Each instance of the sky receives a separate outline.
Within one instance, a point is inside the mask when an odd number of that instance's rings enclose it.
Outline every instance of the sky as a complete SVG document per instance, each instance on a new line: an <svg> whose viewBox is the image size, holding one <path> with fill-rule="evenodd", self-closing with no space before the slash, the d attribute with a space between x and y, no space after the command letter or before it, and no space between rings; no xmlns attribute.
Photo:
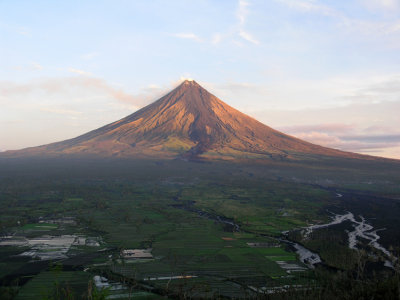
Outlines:
<svg viewBox="0 0 400 300"><path fill-rule="evenodd" d="M400 0L160 0L60 1L0 0L0 151L30 147L71 138L119 119L156 100L186 78L192 78L226 103L274 128L314 143L343 150L400 159Z"/></svg>

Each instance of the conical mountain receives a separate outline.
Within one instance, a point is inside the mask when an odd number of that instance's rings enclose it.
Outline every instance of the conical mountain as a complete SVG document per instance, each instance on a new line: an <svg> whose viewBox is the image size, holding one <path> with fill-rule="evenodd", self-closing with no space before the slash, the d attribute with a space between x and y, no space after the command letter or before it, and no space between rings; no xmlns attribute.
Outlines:
<svg viewBox="0 0 400 300"><path fill-rule="evenodd" d="M86 154L104 156L135 157L206 159L241 159L245 158L278 159L292 159L315 158L319 156L365 158L361 155L318 146L279 132L267 126L231 107L207 91L194 81L184 81L183 83L163 97L151 104L120 120L75 138L47 145L7 152L11 155L58 155L73 154L77 155Z"/></svg>

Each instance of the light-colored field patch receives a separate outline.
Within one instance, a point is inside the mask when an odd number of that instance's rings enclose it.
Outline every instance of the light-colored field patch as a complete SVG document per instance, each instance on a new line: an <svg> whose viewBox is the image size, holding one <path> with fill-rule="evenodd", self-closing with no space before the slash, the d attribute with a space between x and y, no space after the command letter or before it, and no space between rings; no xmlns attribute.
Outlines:
<svg viewBox="0 0 400 300"><path fill-rule="evenodd" d="M24 230L33 230L46 231L53 230L58 228L58 226L57 224L47 223L33 223L31 224L26 224L21 228Z"/></svg>
<svg viewBox="0 0 400 300"><path fill-rule="evenodd" d="M183 276L171 276L157 277L145 278L142 280L149 281L165 280L180 279L186 279L195 278L199 276L191 275L185 275L187 276L181 275Z"/></svg>
<svg viewBox="0 0 400 300"><path fill-rule="evenodd" d="M29 239L25 237L7 237L0 239L0 246L7 246L30 247L30 249L20 254L20 256L27 256L38 259L43 260L51 260L67 258L67 252L70 250L71 246L98 246L100 245L97 238L88 238L80 236L72 235L66 235L56 236L44 235L44 236Z"/></svg>
<svg viewBox="0 0 400 300"><path fill-rule="evenodd" d="M96 289L100 291L105 289L109 290L105 299L127 299L142 298L146 298L153 299L155 295L148 292L132 290L130 287L119 282L112 281L102 276L97 275L93 277L93 281L96 287Z"/></svg>
<svg viewBox="0 0 400 300"><path fill-rule="evenodd" d="M266 256L269 260L276 261L295 261L296 259L295 255L281 255L279 256Z"/></svg>
<svg viewBox="0 0 400 300"><path fill-rule="evenodd" d="M31 249L20 254L22 256L28 256L39 259L43 260L47 260L60 259L67 258L66 254L77 237L73 235L64 235L62 236L45 236L38 238L29 239L28 242L31 247Z"/></svg>
<svg viewBox="0 0 400 300"><path fill-rule="evenodd" d="M24 237L20 237L6 236L8 237L1 238L0 241L0 246L28 246L29 244L28 240Z"/></svg>
<svg viewBox="0 0 400 300"><path fill-rule="evenodd" d="M300 265L296 263L284 261L275 261L278 265L288 273L295 272L299 272L306 271L307 269L307 268Z"/></svg>

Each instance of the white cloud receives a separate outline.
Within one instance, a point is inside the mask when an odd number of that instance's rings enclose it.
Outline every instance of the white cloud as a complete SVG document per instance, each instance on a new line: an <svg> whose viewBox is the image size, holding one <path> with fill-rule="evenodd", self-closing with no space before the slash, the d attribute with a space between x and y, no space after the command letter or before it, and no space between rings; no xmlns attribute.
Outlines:
<svg viewBox="0 0 400 300"><path fill-rule="evenodd" d="M248 10L248 6L250 5L248 1L240 0L239 0L238 7L236 15L239 22L238 23L238 35L243 39L247 41L256 45L260 44L260 42L251 34L247 31L245 30L245 26L249 12Z"/></svg>
<svg viewBox="0 0 400 300"><path fill-rule="evenodd" d="M72 68L68 68L68 70L69 72L81 75L87 76L91 76L93 74L89 72L88 72L78 69Z"/></svg>
<svg viewBox="0 0 400 300"><path fill-rule="evenodd" d="M42 70L43 68L43 66L36 62L32 62L31 65L33 69L38 70Z"/></svg>
<svg viewBox="0 0 400 300"><path fill-rule="evenodd" d="M90 52L92 53L87 53L81 56L81 58L86 60L90 60L98 56L100 54L97 52Z"/></svg>
<svg viewBox="0 0 400 300"><path fill-rule="evenodd" d="M355 127L353 124L333 123L323 123L323 124L301 125L295 125L283 127L281 127L278 129L284 132L289 132L294 134L298 133L313 132L319 132L340 134L346 133L346 134L354 132Z"/></svg>
<svg viewBox="0 0 400 300"><path fill-rule="evenodd" d="M290 8L299 10L305 12L316 13L321 14L326 16L337 17L342 17L343 15L338 11L330 7L325 5L319 4L318 5L316 1L308 0L310 1L304 0L275 0L289 7Z"/></svg>
<svg viewBox="0 0 400 300"><path fill-rule="evenodd" d="M25 71L23 72L30 71L40 71L44 69L43 65L42 65L37 62L31 62L23 65L19 65L11 67L11 69L18 71Z"/></svg>
<svg viewBox="0 0 400 300"><path fill-rule="evenodd" d="M245 28L249 13L248 7L250 6L250 2L243 0L239 0L238 5L236 12L236 17L238 22L233 28L233 29L223 35L218 32L213 34L210 39L205 41L193 32L183 32L171 34L171 36L182 39L186 39L201 43L206 42L215 45L219 44L223 40L221 39L234 36L239 36L243 40L249 42L256 45L260 45L260 41L254 37L254 35L248 32ZM234 41L232 42L239 46L243 46L243 44L238 41Z"/></svg>
<svg viewBox="0 0 400 300"><path fill-rule="evenodd" d="M397 34L400 32L400 20L397 18L389 21L385 20L374 20L350 17L344 12L327 5L321 4L317 1L309 0L274 0L288 7L304 13L312 13L330 17L335 21L337 26L350 33L353 32L357 34L362 34L364 37L372 39L376 37L384 37ZM361 1L364 5L370 7L375 12L377 7L383 8L394 11L400 8L400 1L396 0L367 0ZM396 43L395 47L399 47L400 44Z"/></svg>
<svg viewBox="0 0 400 300"><path fill-rule="evenodd" d="M362 74L354 73L340 76L309 80L303 79L282 79L268 83L261 84L253 82L248 82L228 81L216 84L212 82L204 82L205 87L223 100L228 100L235 107L250 114L257 113L261 110L289 111L329 109L342 108L352 105L367 105L383 103L400 103L400 73L388 74ZM357 112L352 116L348 116L348 120L358 119ZM292 124L279 122L279 126L288 126ZM299 115L293 117L297 119L303 117ZM307 117L314 118L317 116L308 116Z"/></svg>
<svg viewBox="0 0 400 300"><path fill-rule="evenodd" d="M295 136L315 144L321 145L327 147L343 150L363 153L364 152L377 152L386 148L391 148L400 146L400 137L397 137L397 140L384 136L366 136L362 137L352 136L347 137L345 136L342 137L322 132L312 131L310 132L296 133Z"/></svg>
<svg viewBox="0 0 400 300"><path fill-rule="evenodd" d="M154 94L157 94L158 90L153 87L151 92L147 91L142 92L136 95L129 94L121 89L111 85L103 79L84 76L73 77L46 79L38 80L20 84L4 81L0 82L0 101L3 103L11 103L20 101L25 102L29 99L34 99L31 101L51 102L50 99L54 99L56 96L64 98L87 95L93 97L101 96L110 98L124 104L133 106L137 108L149 103L153 98Z"/></svg>
<svg viewBox="0 0 400 300"><path fill-rule="evenodd" d="M359 0L358 2L360 3L368 9L374 12L376 12L376 10L391 11L391 12L396 11L400 9L400 1L396 0Z"/></svg>
<svg viewBox="0 0 400 300"><path fill-rule="evenodd" d="M222 35L218 33L215 33L212 38L212 42L211 40L212 44L214 44L215 45L220 43L222 39Z"/></svg>
<svg viewBox="0 0 400 300"><path fill-rule="evenodd" d="M46 112L54 113L63 115L74 116L81 115L82 113L81 111L77 111L77 110L63 108L51 107L41 107L40 110Z"/></svg>
<svg viewBox="0 0 400 300"><path fill-rule="evenodd" d="M301 125L285 126L276 128L281 131L312 143L332 148L348 151L370 154L381 155L394 158L400 158L396 151L397 148L400 147L400 132L397 128L385 126L377 126L365 127L366 124L358 123L358 125L342 123L325 123L327 124Z"/></svg>
<svg viewBox="0 0 400 300"><path fill-rule="evenodd" d="M160 86L155 84L151 84L147 86L147 89L152 90L161 88L160 87Z"/></svg>
<svg viewBox="0 0 400 300"><path fill-rule="evenodd" d="M249 4L248 2L243 0L239 0L239 3L237 13L237 17L239 21L239 25L242 26L245 24L247 15L248 15L248 11L247 6L248 8Z"/></svg>
<svg viewBox="0 0 400 300"><path fill-rule="evenodd" d="M186 81L194 81L194 79L190 77L186 76L181 76L179 80L177 81L180 83Z"/></svg>
<svg viewBox="0 0 400 300"><path fill-rule="evenodd" d="M202 39L197 36L196 34L192 33L176 33L174 34L173 35L173 36L179 38L183 39L187 39L192 40L198 42L202 42Z"/></svg>
<svg viewBox="0 0 400 300"><path fill-rule="evenodd" d="M252 43L257 45L261 43L260 42L254 38L251 34L243 30L239 30L239 36L248 41Z"/></svg>

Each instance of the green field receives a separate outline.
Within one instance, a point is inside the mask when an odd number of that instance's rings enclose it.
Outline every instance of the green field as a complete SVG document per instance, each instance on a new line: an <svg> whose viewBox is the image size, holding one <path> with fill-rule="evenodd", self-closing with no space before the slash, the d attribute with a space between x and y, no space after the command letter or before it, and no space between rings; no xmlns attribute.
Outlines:
<svg viewBox="0 0 400 300"><path fill-rule="evenodd" d="M266 167L230 166L225 163L217 166L199 163L190 163L174 166L166 162L121 164L117 161L111 165L83 165L78 173L73 165L64 166L68 171L38 176L34 165L25 169L26 177L18 177L14 169L0 175L0 226L5 235L28 239L64 235L87 237L100 241L98 247L82 244L70 246L65 253L68 258L61 259L62 270L57 273L50 264L31 263L28 258L23 259L15 256L29 249L13 246L0 246L0 272L3 288L14 287L18 292L17 299L42 299L68 287L76 300L87 294L89 281L96 275L103 274L115 280L128 281L138 292L135 297L155 297L146 290L150 286L158 295L187 293L204 297L240 297L255 296L253 288L271 288L283 285L315 285L318 269L289 273L276 262L286 262L304 267L290 247L276 239L282 231L296 229L311 223L325 222L330 219L327 209L340 209L341 205L332 186L315 184L316 180L329 177L331 181L340 181L351 175L324 171L313 165L306 174L302 168L292 168L290 173L283 165L273 165ZM305 245L319 253L327 266L343 271L357 270L357 256L345 246L343 237L332 231L328 234L314 235ZM152 248L153 259L139 261L125 260L120 257L121 249ZM381 187L358 183L361 194L375 189L376 196L384 196ZM380 208L390 221L396 218L394 205ZM239 233L216 217L232 221L240 226ZM393 184L385 193L396 193L397 177L392 177ZM367 203L342 208L362 211ZM63 225L38 222L42 219L57 220ZM361 169L357 174L363 183L368 175ZM74 223L61 223L64 217L72 218ZM263 243L262 247L250 247L247 243ZM181 279L165 280L172 276L190 276ZM291 177L302 178L303 182L298 182ZM294 234L291 239L302 241ZM384 233L396 234L388 229ZM356 190L345 190L348 194ZM387 227L383 222L379 228ZM344 187L338 183L336 188Z"/></svg>
<svg viewBox="0 0 400 300"><path fill-rule="evenodd" d="M58 228L58 226L57 224L43 223L29 223L31 224L26 224L21 228L24 230L53 230Z"/></svg>

